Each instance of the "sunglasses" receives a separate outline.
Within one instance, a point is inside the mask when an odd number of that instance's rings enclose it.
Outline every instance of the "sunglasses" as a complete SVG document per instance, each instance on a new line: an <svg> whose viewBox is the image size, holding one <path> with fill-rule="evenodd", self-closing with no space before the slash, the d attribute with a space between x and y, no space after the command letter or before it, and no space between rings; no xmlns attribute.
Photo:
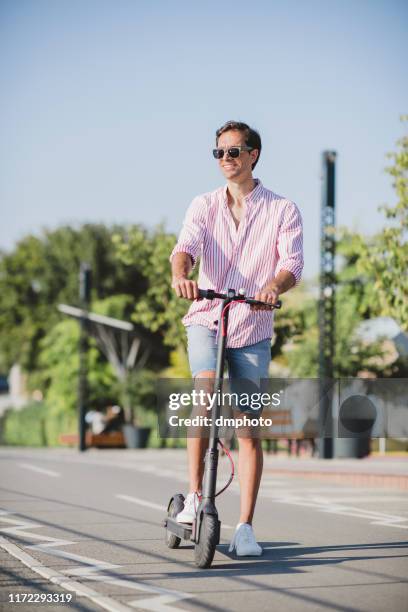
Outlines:
<svg viewBox="0 0 408 612"><path fill-rule="evenodd" d="M217 148L213 149L213 154L214 158L218 159L222 159L227 152L230 158L237 158L239 157L241 152L244 151L250 151L254 148L251 147L243 146L234 146L227 149L219 148Z"/></svg>

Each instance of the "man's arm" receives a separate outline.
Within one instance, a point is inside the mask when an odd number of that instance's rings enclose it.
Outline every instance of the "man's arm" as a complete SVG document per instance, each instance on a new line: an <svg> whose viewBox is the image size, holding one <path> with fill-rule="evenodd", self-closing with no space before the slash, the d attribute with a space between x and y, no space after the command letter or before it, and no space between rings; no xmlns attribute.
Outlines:
<svg viewBox="0 0 408 612"><path fill-rule="evenodd" d="M186 213L183 224L178 240L169 258L171 263L172 275L172 286L178 296L193 300L198 298L198 287L197 282L187 278L195 265L200 254L205 233L207 206L205 198L199 196L193 200Z"/></svg>
<svg viewBox="0 0 408 612"><path fill-rule="evenodd" d="M286 270L281 270L274 279L259 292L255 293L255 299L270 304L274 304L279 300L279 295L291 289L296 283L296 278L292 273ZM267 310L269 307L255 306L251 305L251 310Z"/></svg>
<svg viewBox="0 0 408 612"><path fill-rule="evenodd" d="M279 233L277 247L279 258L274 279L264 287L255 295L255 299L265 302L269 304L273 304L277 302L279 295L289 290L300 282L303 265L303 231L301 215L296 205L291 201L286 207ZM252 306L252 310L265 310L265 307L260 307Z"/></svg>
<svg viewBox="0 0 408 612"><path fill-rule="evenodd" d="M171 264L172 270L172 286L178 296L191 300L199 298L197 281L192 280L187 279L193 267L193 262L191 257L188 253L182 252L176 252L172 258Z"/></svg>

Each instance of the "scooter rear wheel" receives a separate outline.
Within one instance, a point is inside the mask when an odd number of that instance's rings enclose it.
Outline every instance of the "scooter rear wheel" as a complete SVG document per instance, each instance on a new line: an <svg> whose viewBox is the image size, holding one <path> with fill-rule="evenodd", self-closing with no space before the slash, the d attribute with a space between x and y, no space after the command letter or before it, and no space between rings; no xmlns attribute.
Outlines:
<svg viewBox="0 0 408 612"><path fill-rule="evenodd" d="M199 542L195 546L195 565L200 568L204 569L210 567L214 557L216 546L218 542L218 518L214 515L208 514L204 514L201 523Z"/></svg>
<svg viewBox="0 0 408 612"><path fill-rule="evenodd" d="M178 513L182 511L184 507L184 497L180 494L172 499L169 506L168 511L168 516L172 518L176 517ZM181 542L181 538L172 533L166 528L165 537L165 541L168 548L173 549L178 548Z"/></svg>

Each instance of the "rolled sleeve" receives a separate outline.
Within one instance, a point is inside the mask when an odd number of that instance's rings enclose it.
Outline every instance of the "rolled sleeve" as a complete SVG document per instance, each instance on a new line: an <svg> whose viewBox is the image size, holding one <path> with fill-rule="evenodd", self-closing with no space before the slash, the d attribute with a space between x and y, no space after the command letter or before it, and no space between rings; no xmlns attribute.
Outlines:
<svg viewBox="0 0 408 612"><path fill-rule="evenodd" d="M193 268L194 268L201 253L204 239L206 223L206 212L207 204L205 198L198 196L192 201L187 211L184 219L182 228L179 235L178 240L169 258L170 264L175 254L181 252L189 254L192 258Z"/></svg>
<svg viewBox="0 0 408 612"><path fill-rule="evenodd" d="M289 202L284 211L282 223L278 235L277 249L279 257L275 273L277 275L280 271L285 270L291 272L295 279L297 286L301 280L304 262L303 255L303 227L302 218L299 210L294 202Z"/></svg>

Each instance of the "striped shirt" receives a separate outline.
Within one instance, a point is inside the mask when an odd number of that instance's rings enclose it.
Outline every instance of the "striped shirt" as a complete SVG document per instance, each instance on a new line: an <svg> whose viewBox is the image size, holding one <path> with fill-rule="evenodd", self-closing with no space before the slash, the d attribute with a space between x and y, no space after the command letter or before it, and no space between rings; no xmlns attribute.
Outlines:
<svg viewBox="0 0 408 612"><path fill-rule="evenodd" d="M245 211L237 229L232 217L227 200L227 186L194 198L186 213L178 241L170 256L170 261L176 253L182 252L190 254L194 267L200 257L198 284L199 288L225 292L230 288L237 290L244 288L247 296L253 296L271 282L282 269L293 273L297 285L300 281L303 265L302 219L295 203L270 191L257 178L255 188L244 197ZM249 305L235 303L230 307L227 346L233 348L247 346L272 337L274 311L251 311ZM216 330L221 310L221 300L194 300L182 321L185 326L196 324Z"/></svg>

